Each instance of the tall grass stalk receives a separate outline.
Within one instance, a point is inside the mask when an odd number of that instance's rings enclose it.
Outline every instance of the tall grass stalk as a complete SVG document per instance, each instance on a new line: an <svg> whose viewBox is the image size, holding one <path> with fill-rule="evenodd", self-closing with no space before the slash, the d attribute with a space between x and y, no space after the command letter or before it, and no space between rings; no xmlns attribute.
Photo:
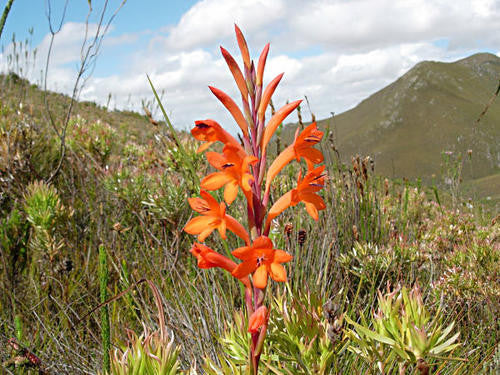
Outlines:
<svg viewBox="0 0 500 375"><path fill-rule="evenodd" d="M110 332L109 309L107 304L101 308L101 332L103 356L103 369L106 373L110 373ZM99 247L99 269L100 291L100 299L101 303L105 303L108 297L107 292L107 288L109 279L109 275L107 261L107 255L105 247L102 243Z"/></svg>

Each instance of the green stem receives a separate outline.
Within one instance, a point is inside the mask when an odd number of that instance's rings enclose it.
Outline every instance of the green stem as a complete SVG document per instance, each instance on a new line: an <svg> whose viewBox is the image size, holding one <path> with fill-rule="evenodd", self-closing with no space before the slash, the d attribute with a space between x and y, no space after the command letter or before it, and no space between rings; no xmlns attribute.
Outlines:
<svg viewBox="0 0 500 375"><path fill-rule="evenodd" d="M151 87L158 104L166 122L166 123L170 130L171 134L174 139L176 144L182 155L184 159L185 164L191 172L194 183L199 185L199 178L195 170L190 157L187 153L185 149L177 136L177 133L174 128L163 106L155 88L149 76L147 78Z"/></svg>
<svg viewBox="0 0 500 375"><path fill-rule="evenodd" d="M105 373L110 373L110 331L109 310L107 305L104 305L101 311L101 325L102 329L101 333L103 353L103 369ZM107 254L104 245L99 245L99 268L100 290L100 297L101 303L107 302L107 287L109 276L107 264Z"/></svg>
<svg viewBox="0 0 500 375"><path fill-rule="evenodd" d="M0 20L0 40L6 20L9 13L14 0L9 0L3 11L2 17Z"/></svg>

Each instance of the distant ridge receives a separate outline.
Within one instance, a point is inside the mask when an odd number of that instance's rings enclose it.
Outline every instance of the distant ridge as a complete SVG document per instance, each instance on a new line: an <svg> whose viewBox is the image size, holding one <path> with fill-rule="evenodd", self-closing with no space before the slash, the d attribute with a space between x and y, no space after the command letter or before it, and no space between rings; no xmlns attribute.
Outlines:
<svg viewBox="0 0 500 375"><path fill-rule="evenodd" d="M319 121L319 126L324 128L329 124L334 130L337 146L342 156L347 160L352 154L370 155L375 159L377 172L392 177L422 178L428 181L441 174L441 151L465 152L472 150L471 163L466 164L462 174L465 180L486 179L499 182L485 193L490 194L500 194L500 97L495 100L476 128L475 122L499 85L500 75L500 57L487 53L481 53L450 63L428 61L420 62L393 83L372 95L350 110L329 119Z"/></svg>

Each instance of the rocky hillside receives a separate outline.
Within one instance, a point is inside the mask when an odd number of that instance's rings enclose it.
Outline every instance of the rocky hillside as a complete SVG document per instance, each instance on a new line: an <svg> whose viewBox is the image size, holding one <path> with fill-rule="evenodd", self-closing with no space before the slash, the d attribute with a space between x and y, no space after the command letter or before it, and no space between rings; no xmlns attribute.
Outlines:
<svg viewBox="0 0 500 375"><path fill-rule="evenodd" d="M426 181L442 180L442 152L453 152L453 157L460 153L468 156L468 150L472 150L471 159L464 164L463 179L472 187L474 179L481 183L482 195L500 195L500 98L496 99L478 123L477 120L499 86L500 74L500 58L492 54L482 53L451 63L426 61L418 64L396 81L364 100L354 108L331 119L320 120L321 127L330 126L334 131L338 148L342 156L347 160L354 154L370 155L375 159L378 172L391 177L422 178Z"/></svg>

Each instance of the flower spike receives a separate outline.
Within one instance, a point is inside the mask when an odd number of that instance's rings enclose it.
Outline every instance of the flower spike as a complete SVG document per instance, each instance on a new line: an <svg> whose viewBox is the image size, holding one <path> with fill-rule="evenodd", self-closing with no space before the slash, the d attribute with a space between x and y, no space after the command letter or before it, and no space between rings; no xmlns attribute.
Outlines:
<svg viewBox="0 0 500 375"><path fill-rule="evenodd" d="M296 131L294 142L276 157L274 161L267 162L267 147L278 127L300 105L301 99L285 105L272 115L266 124L266 112L275 91L283 76L282 72L263 87L264 71L270 47L269 43L265 45L256 65L250 56L248 45L240 29L235 25L236 38L243 62L241 68L228 51L221 46L222 56L227 64L241 95L242 102L240 106L222 90L209 86L210 90L231 114L242 133L238 141L213 120L196 121L191 133L196 139L204 142L197 151L203 152L215 142L223 142L222 152L206 152L207 161L215 170L202 179L200 185L200 198L188 198L190 206L201 215L190 219L183 230L197 236L201 243L216 229L224 240L228 229L245 241L245 246L234 249L231 254L240 260L240 264L200 243L195 243L190 250L197 259L199 268L221 268L229 272L245 285L243 297L249 319L248 327L251 337L249 352L249 373L255 375L259 374L259 364L268 327L270 312L264 304L269 277L277 282L287 282L287 273L283 265L294 257L281 249L276 249L268 236L271 222L287 208L303 202L309 215L318 221L318 211L325 208L325 203L317 193L322 189L325 182L324 166L314 167L324 160L323 154L314 147L324 135L313 123L300 133ZM279 198L269 209L270 189L273 180L287 164L295 159L299 162L302 157L307 163L307 172L304 177L299 173L296 187ZM246 200L246 220L248 231L234 218L226 213L226 208L236 200L240 187ZM224 202L218 202L208 191L224 188ZM231 205L241 210L243 205Z"/></svg>

